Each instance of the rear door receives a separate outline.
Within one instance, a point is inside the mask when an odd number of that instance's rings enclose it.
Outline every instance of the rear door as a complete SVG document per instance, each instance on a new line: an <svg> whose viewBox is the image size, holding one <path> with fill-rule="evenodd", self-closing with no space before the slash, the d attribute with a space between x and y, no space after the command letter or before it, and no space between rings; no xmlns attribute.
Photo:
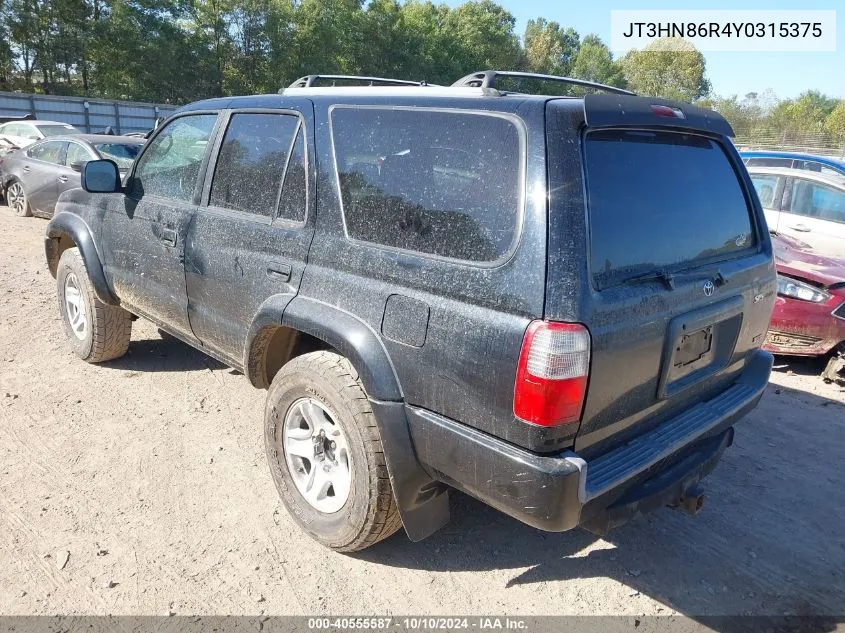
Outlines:
<svg viewBox="0 0 845 633"><path fill-rule="evenodd" d="M313 231L313 219L308 223L309 183L307 153L312 144L309 134L312 111L311 102L303 100L299 108L294 104L287 110L225 112L222 124L224 131L217 143L214 161L210 164L202 203L188 233L186 249L186 279L190 322L193 332L203 345L237 365L241 365L248 330L262 302L271 297L278 301L290 301L299 288Z"/></svg>
<svg viewBox="0 0 845 633"><path fill-rule="evenodd" d="M646 99L646 107L636 126L612 127L617 110L609 109L600 129L582 131L579 149L563 145L550 134L550 151L581 155L584 183L581 189L565 167L567 160L552 160L550 222L549 283L547 319L586 323L592 338L592 355L588 391L575 448L586 453L611 447L725 388L741 370L748 354L762 344L774 298L774 274L768 233L739 158L729 142L707 132L708 124L684 131L685 119L651 123ZM577 234L584 234L586 270L577 265ZM576 210L582 193L586 192L586 214L580 215ZM576 228L583 217L588 222L582 233ZM571 276L585 276L583 286Z"/></svg>
<svg viewBox="0 0 845 633"><path fill-rule="evenodd" d="M68 143L64 141L45 141L34 145L26 151L28 158L22 168L22 180L30 205L39 212L45 214L52 214L57 197L58 181Z"/></svg>
<svg viewBox="0 0 845 633"><path fill-rule="evenodd" d="M838 187L832 184L798 177L792 177L788 179L778 230L797 239L807 243L815 249L829 256L842 257L845 253L845 185Z"/></svg>

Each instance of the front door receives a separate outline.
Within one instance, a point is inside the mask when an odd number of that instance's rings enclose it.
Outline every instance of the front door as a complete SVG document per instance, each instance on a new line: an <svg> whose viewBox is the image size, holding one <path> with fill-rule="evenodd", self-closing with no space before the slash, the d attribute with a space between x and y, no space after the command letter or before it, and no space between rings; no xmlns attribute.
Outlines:
<svg viewBox="0 0 845 633"><path fill-rule="evenodd" d="M232 111L224 113L221 128L226 131L218 138L206 179L202 201L188 234L185 266L189 316L192 330L203 346L239 366L242 362L248 330L261 304L271 296L277 308L292 299L299 287L313 231L307 207L309 183L307 149L311 144L308 134L312 118L311 103L303 100L301 107L283 111Z"/></svg>
<svg viewBox="0 0 845 633"><path fill-rule="evenodd" d="M104 241L110 247L104 251L104 270L117 295L129 310L148 318L190 341L194 341L188 320L184 270L185 243L188 230L202 186L202 177L212 135L217 119L217 113L192 113L171 120L147 145L138 160L133 174L127 182L125 195L112 197L103 221Z"/></svg>

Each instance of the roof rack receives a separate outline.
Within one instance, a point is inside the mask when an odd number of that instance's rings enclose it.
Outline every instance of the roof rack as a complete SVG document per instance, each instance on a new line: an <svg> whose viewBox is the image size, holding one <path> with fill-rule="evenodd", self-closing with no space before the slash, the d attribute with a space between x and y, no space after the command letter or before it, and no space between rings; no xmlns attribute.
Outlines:
<svg viewBox="0 0 845 633"><path fill-rule="evenodd" d="M617 94L635 95L635 93L621 88L575 78L516 71L506 71L487 70L468 74L451 85L455 87L463 86L487 88L495 88L494 84L497 77L515 77L521 79L533 79L547 81L554 81L578 86L594 88Z"/></svg>
<svg viewBox="0 0 845 633"><path fill-rule="evenodd" d="M322 80L327 80L332 82L340 80L345 81L355 81L362 82L370 86L376 85L403 86L422 86L435 85L422 81L415 81L367 76L343 75L328 75L316 74L301 77L289 85L288 88L303 88L314 87L316 83Z"/></svg>

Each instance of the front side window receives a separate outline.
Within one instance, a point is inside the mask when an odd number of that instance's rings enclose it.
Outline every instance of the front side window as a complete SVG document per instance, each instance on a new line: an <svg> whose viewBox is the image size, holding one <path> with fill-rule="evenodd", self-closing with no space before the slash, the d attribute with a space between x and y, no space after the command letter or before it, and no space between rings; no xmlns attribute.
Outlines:
<svg viewBox="0 0 845 633"><path fill-rule="evenodd" d="M384 246L454 259L476 262L490 262L502 258L516 242L521 217L522 165L520 132L514 121L505 117L466 112L413 109L339 108L331 113L332 134L346 230L350 238Z"/></svg>
<svg viewBox="0 0 845 633"><path fill-rule="evenodd" d="M845 192L823 184L795 178L792 185L790 203L790 212L806 217L827 220L839 223L845 224Z"/></svg>
<svg viewBox="0 0 845 633"><path fill-rule="evenodd" d="M751 175L751 179L760 200L762 206L766 208L772 208L774 204L775 193L777 189L778 177L773 175Z"/></svg>
<svg viewBox="0 0 845 633"><path fill-rule="evenodd" d="M192 198L197 182L202 161L217 118L217 114L200 114L180 117L172 121L152 140L141 158L135 173L131 187L132 194L138 197L146 195L151 195L186 201Z"/></svg>
<svg viewBox="0 0 845 633"><path fill-rule="evenodd" d="M61 164L61 154L67 142L57 141L47 141L36 145L27 151L29 157L41 161L57 164Z"/></svg>
<svg viewBox="0 0 845 633"><path fill-rule="evenodd" d="M212 182L210 205L236 210L272 218L275 212L286 163L294 135L300 123L297 116L281 114L256 114L244 113L232 115L221 146Z"/></svg>
<svg viewBox="0 0 845 633"><path fill-rule="evenodd" d="M67 167L79 166L93 159L93 158L89 150L85 147L76 143L69 143L65 164Z"/></svg>

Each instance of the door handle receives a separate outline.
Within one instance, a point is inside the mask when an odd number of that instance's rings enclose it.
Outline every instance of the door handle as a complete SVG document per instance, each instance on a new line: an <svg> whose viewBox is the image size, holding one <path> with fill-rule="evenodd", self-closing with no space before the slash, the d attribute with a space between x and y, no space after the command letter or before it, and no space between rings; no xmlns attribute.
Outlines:
<svg viewBox="0 0 845 633"><path fill-rule="evenodd" d="M68 177L64 175L58 177L58 181L61 183L65 183L68 182Z"/></svg>
<svg viewBox="0 0 845 633"><path fill-rule="evenodd" d="M276 262L270 262L266 272L268 277L286 282L290 280L292 272L292 267L288 264Z"/></svg>
<svg viewBox="0 0 845 633"><path fill-rule="evenodd" d="M31 167L27 165L23 167L23 171L25 172L29 172L31 168L29 168Z"/></svg>
<svg viewBox="0 0 845 633"><path fill-rule="evenodd" d="M798 224L791 227L791 228L799 232L810 232L811 230L810 228L803 224Z"/></svg>

